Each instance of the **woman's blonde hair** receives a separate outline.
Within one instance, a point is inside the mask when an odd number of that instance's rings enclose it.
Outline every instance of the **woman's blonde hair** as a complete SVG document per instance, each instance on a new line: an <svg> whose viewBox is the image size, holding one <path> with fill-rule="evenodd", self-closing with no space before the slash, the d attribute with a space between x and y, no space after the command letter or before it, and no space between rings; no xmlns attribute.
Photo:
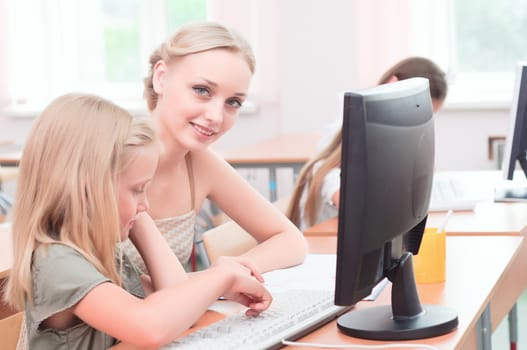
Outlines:
<svg viewBox="0 0 527 350"><path fill-rule="evenodd" d="M225 49L233 52L240 53L247 63L252 73L255 71L255 58L252 50L248 42L240 35L236 32L214 22L198 22L185 25L181 27L165 42L158 47L152 54L149 61L150 65L148 76L144 80L144 84L145 88L144 95L147 101L148 110L153 110L157 104L158 96L153 87L153 78L154 68L157 62L161 60L165 62L169 65L174 63L179 58L196 53L216 49Z"/></svg>
<svg viewBox="0 0 527 350"><path fill-rule="evenodd" d="M155 133L147 120L132 117L128 112L112 103L96 96L83 94L68 94L55 99L41 114L33 126L24 149L20 164L13 216L14 261L7 284L5 299L16 309L23 309L25 301L32 302L31 271L32 254L38 247L56 243L67 245L78 251L104 275L117 283L121 283L116 264L116 245L120 238L120 224L116 194L116 183L119 174L138 153L139 149L155 141Z"/></svg>
<svg viewBox="0 0 527 350"><path fill-rule="evenodd" d="M321 191L324 179L328 172L335 168L340 167L341 157L342 130L340 129L328 146L317 155L306 163L300 172L286 213L288 217L295 225L300 226L303 217L306 221L306 225L311 226L316 225L317 215L320 204ZM299 203L306 186L308 188L306 200L303 213L301 213Z"/></svg>

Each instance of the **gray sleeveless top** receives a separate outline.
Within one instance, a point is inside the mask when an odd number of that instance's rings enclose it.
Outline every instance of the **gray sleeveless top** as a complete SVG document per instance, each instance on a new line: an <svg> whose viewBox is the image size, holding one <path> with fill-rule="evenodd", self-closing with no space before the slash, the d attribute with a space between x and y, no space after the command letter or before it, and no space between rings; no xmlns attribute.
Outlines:
<svg viewBox="0 0 527 350"><path fill-rule="evenodd" d="M75 305L81 300L95 287L110 280L99 272L92 264L73 248L60 244L50 244L47 248L41 247L36 250L33 255L32 272L32 303L27 303L25 311L25 322L29 349L50 350L85 350L104 350L116 343L114 338L82 322L66 330L59 330L42 327L42 322L51 316ZM122 282L124 288L132 294L144 298L144 293L139 276L140 272L123 256Z"/></svg>
<svg viewBox="0 0 527 350"><path fill-rule="evenodd" d="M191 159L191 154L187 153L185 157L186 167L188 175L191 195L191 211L176 217L164 218L154 220L156 225L167 241L172 250L176 255L181 264L185 266L188 262L192 251L195 231L195 227L197 215L194 209L195 204L194 181ZM128 239L120 243L121 248L129 258L143 273L147 273L147 269L141 256L131 241Z"/></svg>

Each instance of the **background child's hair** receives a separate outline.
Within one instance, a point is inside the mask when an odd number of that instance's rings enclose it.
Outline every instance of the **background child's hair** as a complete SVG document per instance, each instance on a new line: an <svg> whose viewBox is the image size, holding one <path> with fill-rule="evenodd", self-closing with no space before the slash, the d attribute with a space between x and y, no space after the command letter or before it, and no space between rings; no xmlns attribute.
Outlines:
<svg viewBox="0 0 527 350"><path fill-rule="evenodd" d="M295 225L300 226L302 214L307 224L309 226L316 224L317 215L320 204L320 193L326 174L334 168L340 167L341 157L341 148L342 132L341 128L327 147L321 151L313 158L308 161L303 167L296 182L286 215ZM300 200L306 187L308 188L307 192L306 201L304 207L304 213L300 212ZM316 165L316 170L313 170Z"/></svg>
<svg viewBox="0 0 527 350"><path fill-rule="evenodd" d="M430 93L432 98L438 101L444 101L447 95L448 90L448 86L445 73L437 64L428 58L416 56L412 56L404 59L397 63L385 72L379 80L379 84L384 84L389 82L391 78L395 76L399 80L403 80L415 77L421 77L429 79Z"/></svg>
<svg viewBox="0 0 527 350"><path fill-rule="evenodd" d="M168 41L160 45L152 54L149 61L150 65L148 76L144 80L145 89L144 94L147 101L148 110L153 110L157 104L158 95L154 90L152 80L155 66L158 61L162 60L168 65L174 63L177 59L187 55L214 49L225 49L240 53L247 63L252 73L255 71L255 57L250 45L243 37L236 32L225 27L220 24L212 22L198 22L185 25L181 27L170 37Z"/></svg>
<svg viewBox="0 0 527 350"><path fill-rule="evenodd" d="M23 309L25 300L31 302L31 260L33 252L41 245L56 243L67 245L75 249L94 265L101 273L117 283L121 283L115 260L116 243L120 240L120 224L116 196L116 182L120 171L125 168L137 153L139 147L155 142L155 133L147 120L134 118L126 111L112 103L94 95L78 94L68 94L55 99L41 114L33 126L24 149L20 164L13 216L14 261L6 288L6 300L17 309Z"/></svg>

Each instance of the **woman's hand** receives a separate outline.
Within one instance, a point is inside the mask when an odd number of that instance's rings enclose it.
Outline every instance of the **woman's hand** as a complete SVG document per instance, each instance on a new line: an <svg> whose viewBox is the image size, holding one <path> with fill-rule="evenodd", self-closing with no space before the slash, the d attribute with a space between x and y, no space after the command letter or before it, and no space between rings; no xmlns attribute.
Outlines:
<svg viewBox="0 0 527 350"><path fill-rule="evenodd" d="M241 256L232 257L228 256L222 256L217 259L214 265L227 265L233 268L238 268L242 273L244 272L250 276L252 276L258 281L262 283L264 282L263 276L253 263L249 260Z"/></svg>

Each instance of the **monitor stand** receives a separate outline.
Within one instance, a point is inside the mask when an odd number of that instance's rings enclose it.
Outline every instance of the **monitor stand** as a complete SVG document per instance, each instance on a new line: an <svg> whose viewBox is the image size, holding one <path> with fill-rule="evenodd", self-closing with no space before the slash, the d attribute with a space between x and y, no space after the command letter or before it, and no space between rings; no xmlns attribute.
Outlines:
<svg viewBox="0 0 527 350"><path fill-rule="evenodd" d="M511 185L503 184L504 185L497 186L495 190L495 195L494 200L497 202L527 202L527 185L521 186L510 184ZM524 174L527 180L527 159L521 158L519 162Z"/></svg>
<svg viewBox="0 0 527 350"><path fill-rule="evenodd" d="M495 196L494 200L497 202L527 202L527 187L508 187L500 186L495 189Z"/></svg>
<svg viewBox="0 0 527 350"><path fill-rule="evenodd" d="M339 317L337 321L338 328L347 335L359 338L378 340L407 340L428 338L446 334L456 329L458 324L457 312L449 308L441 305L421 305L417 291L413 270L412 253L405 253L396 269L389 273L388 279L392 282L392 305L379 306L358 310L353 310Z"/></svg>

